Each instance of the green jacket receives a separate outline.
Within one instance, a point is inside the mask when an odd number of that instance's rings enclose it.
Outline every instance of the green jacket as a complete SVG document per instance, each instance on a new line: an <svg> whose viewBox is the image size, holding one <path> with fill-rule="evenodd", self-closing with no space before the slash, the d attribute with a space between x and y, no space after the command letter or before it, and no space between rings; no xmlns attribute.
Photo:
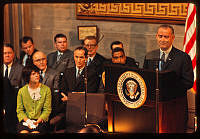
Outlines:
<svg viewBox="0 0 200 139"><path fill-rule="evenodd" d="M41 89L40 91L41 97L40 99L36 101L32 99L28 91L28 84L27 84L19 90L17 98L17 107L16 112L17 110L17 116L20 123L25 117L26 117L30 119L36 119L41 118L45 121L48 121L49 116L51 112L51 93L50 88L43 84L41 84Z"/></svg>

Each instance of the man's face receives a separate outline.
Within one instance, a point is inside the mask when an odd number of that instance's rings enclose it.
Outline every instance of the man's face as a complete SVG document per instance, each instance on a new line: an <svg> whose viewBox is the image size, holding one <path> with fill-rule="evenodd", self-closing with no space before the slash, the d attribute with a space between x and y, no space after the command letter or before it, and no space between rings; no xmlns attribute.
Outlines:
<svg viewBox="0 0 200 139"><path fill-rule="evenodd" d="M22 42L21 46L22 44L22 49L25 53L29 55L29 56L32 55L33 51L34 53L34 44L32 44L32 43L29 39L26 43Z"/></svg>
<svg viewBox="0 0 200 139"><path fill-rule="evenodd" d="M84 67L85 67L85 61L87 61L87 58L85 56L85 51L83 50L75 50L74 53L74 58L76 66L80 69Z"/></svg>
<svg viewBox="0 0 200 139"><path fill-rule="evenodd" d="M37 66L40 70L44 70L47 66L47 59L44 53L40 52L36 52L35 54L34 52L33 59L33 64Z"/></svg>
<svg viewBox="0 0 200 139"><path fill-rule="evenodd" d="M175 38L175 36L176 35L172 34L172 30L169 28L159 28L157 33L156 36L157 42L160 48L164 51L168 50L171 46Z"/></svg>
<svg viewBox="0 0 200 139"><path fill-rule="evenodd" d="M125 64L126 62L126 56L122 53L124 52L118 51L120 52L114 52L112 58L112 63L116 63Z"/></svg>
<svg viewBox="0 0 200 139"><path fill-rule="evenodd" d="M13 52L12 48L8 47L4 47L3 52L4 60L3 58L4 64L8 65L8 64L12 63L13 59L14 61L14 55L15 57L14 50Z"/></svg>
<svg viewBox="0 0 200 139"><path fill-rule="evenodd" d="M86 39L84 42L84 47L88 50L88 54L91 58L92 57L95 55L98 48L98 47L97 43L95 39L90 40Z"/></svg>
<svg viewBox="0 0 200 139"><path fill-rule="evenodd" d="M61 38L56 38L55 47L59 52L65 52L67 49L67 38L63 37L59 37Z"/></svg>

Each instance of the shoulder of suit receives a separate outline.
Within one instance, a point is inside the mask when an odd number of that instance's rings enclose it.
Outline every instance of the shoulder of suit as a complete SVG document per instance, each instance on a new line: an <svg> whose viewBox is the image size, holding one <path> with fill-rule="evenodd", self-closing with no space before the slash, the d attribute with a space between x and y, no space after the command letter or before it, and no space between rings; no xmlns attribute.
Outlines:
<svg viewBox="0 0 200 139"><path fill-rule="evenodd" d="M23 69L25 67L18 62L19 61L15 61L12 65L12 67L15 67L19 69Z"/></svg>
<svg viewBox="0 0 200 139"><path fill-rule="evenodd" d="M48 67L46 71L46 73L51 74L58 74L58 71L49 67Z"/></svg>
<svg viewBox="0 0 200 139"><path fill-rule="evenodd" d="M135 63L135 59L131 57L127 57L129 56L126 57L128 61L134 61Z"/></svg>
<svg viewBox="0 0 200 139"><path fill-rule="evenodd" d="M50 53L46 56L48 57L51 57L55 55L57 55L57 51L55 51Z"/></svg>
<svg viewBox="0 0 200 139"><path fill-rule="evenodd" d="M105 61L107 59L105 57L98 53L97 52L95 57L101 61Z"/></svg>

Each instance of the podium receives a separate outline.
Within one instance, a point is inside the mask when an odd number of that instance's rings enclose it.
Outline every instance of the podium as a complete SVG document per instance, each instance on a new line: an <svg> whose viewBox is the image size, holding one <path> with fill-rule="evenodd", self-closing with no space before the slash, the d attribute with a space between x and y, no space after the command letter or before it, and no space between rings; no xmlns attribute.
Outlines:
<svg viewBox="0 0 200 139"><path fill-rule="evenodd" d="M85 115L85 93L68 93L68 100L66 108L66 128L66 132L71 133L77 133L80 129L84 128L85 122L86 122ZM105 95L101 93L87 93L87 123L90 124L96 124L105 118L104 107L105 109Z"/></svg>
<svg viewBox="0 0 200 139"><path fill-rule="evenodd" d="M158 75L159 99L158 100L159 109L156 110L156 73L157 72L143 69L137 69L125 66L117 65L113 64L111 65L105 65L105 86L106 100L108 104L108 132L113 132L136 133L154 133L161 132L160 128L161 129L165 129L165 124L163 118L166 118L167 113L173 106L176 102L176 98L183 97L178 93L182 87L178 85L176 74L173 72L167 71L159 72ZM144 103L140 107L136 108L130 108L124 105L119 97L118 92L117 86L119 85L119 79L123 73L128 71L136 73L143 78L146 85L147 93L146 99ZM173 114L171 117L167 117L166 121L170 121L175 121L175 123L170 123L170 125L176 124L176 118L173 119ZM158 132L156 126L159 126L159 130ZM179 111L184 111L184 108ZM169 124L167 122L167 127ZM175 109L171 111L175 111ZM125 98L128 96L124 97Z"/></svg>

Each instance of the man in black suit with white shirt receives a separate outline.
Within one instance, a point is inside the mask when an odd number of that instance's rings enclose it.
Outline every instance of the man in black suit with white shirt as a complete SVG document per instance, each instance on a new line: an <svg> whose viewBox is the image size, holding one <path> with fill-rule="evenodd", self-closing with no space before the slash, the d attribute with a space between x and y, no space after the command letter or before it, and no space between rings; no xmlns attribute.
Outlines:
<svg viewBox="0 0 200 139"><path fill-rule="evenodd" d="M0 70L4 73L2 74L3 76L3 104L4 118L3 123L4 121L4 130L9 133L16 133L16 128L17 118L16 107L17 99L16 101L18 91L20 87L22 87L23 84L22 79L22 72L23 66L16 61L15 59L15 55L13 46L10 44L4 44L3 51L3 62L2 69L4 70Z"/></svg>
<svg viewBox="0 0 200 139"><path fill-rule="evenodd" d="M156 36L157 42L160 48L161 49L157 49L148 53L145 57L143 68L148 69L155 70L156 66L154 65L158 65L159 70L162 71L166 70L175 72L177 77L176 88L173 89L179 90L174 92L169 92L169 94L173 94L173 98L171 99L166 103L162 103L159 107L160 107L160 111L162 111L159 116L160 122L160 132L167 133L181 133L185 132L187 124L187 90L191 88L192 88L194 80L193 69L191 60L190 56L186 53L178 49L173 46L173 42L175 38L175 35L173 27L169 25L162 25L158 28ZM151 59L162 59L162 61L158 62L158 64L154 63L156 61Z"/></svg>
<svg viewBox="0 0 200 139"><path fill-rule="evenodd" d="M94 76L97 80L96 81L97 86L101 86L101 79L102 79L101 77L104 70L103 63L108 60L107 59L98 53L97 54L98 46L98 39L94 36L88 36L84 39L83 44L85 49L86 48L88 51L88 58L87 63L88 69L91 69L91 72L94 72Z"/></svg>
<svg viewBox="0 0 200 139"><path fill-rule="evenodd" d="M68 92L85 92L85 78L87 78L87 91L89 93L96 93L99 87L98 81L95 70L94 68L90 68L86 67L87 61L88 53L87 49L81 46L79 47L77 47L74 51L74 55L75 67L67 68L65 70L63 73L64 73L61 83L61 87L63 92L67 95ZM86 76L87 74L87 77Z"/></svg>

